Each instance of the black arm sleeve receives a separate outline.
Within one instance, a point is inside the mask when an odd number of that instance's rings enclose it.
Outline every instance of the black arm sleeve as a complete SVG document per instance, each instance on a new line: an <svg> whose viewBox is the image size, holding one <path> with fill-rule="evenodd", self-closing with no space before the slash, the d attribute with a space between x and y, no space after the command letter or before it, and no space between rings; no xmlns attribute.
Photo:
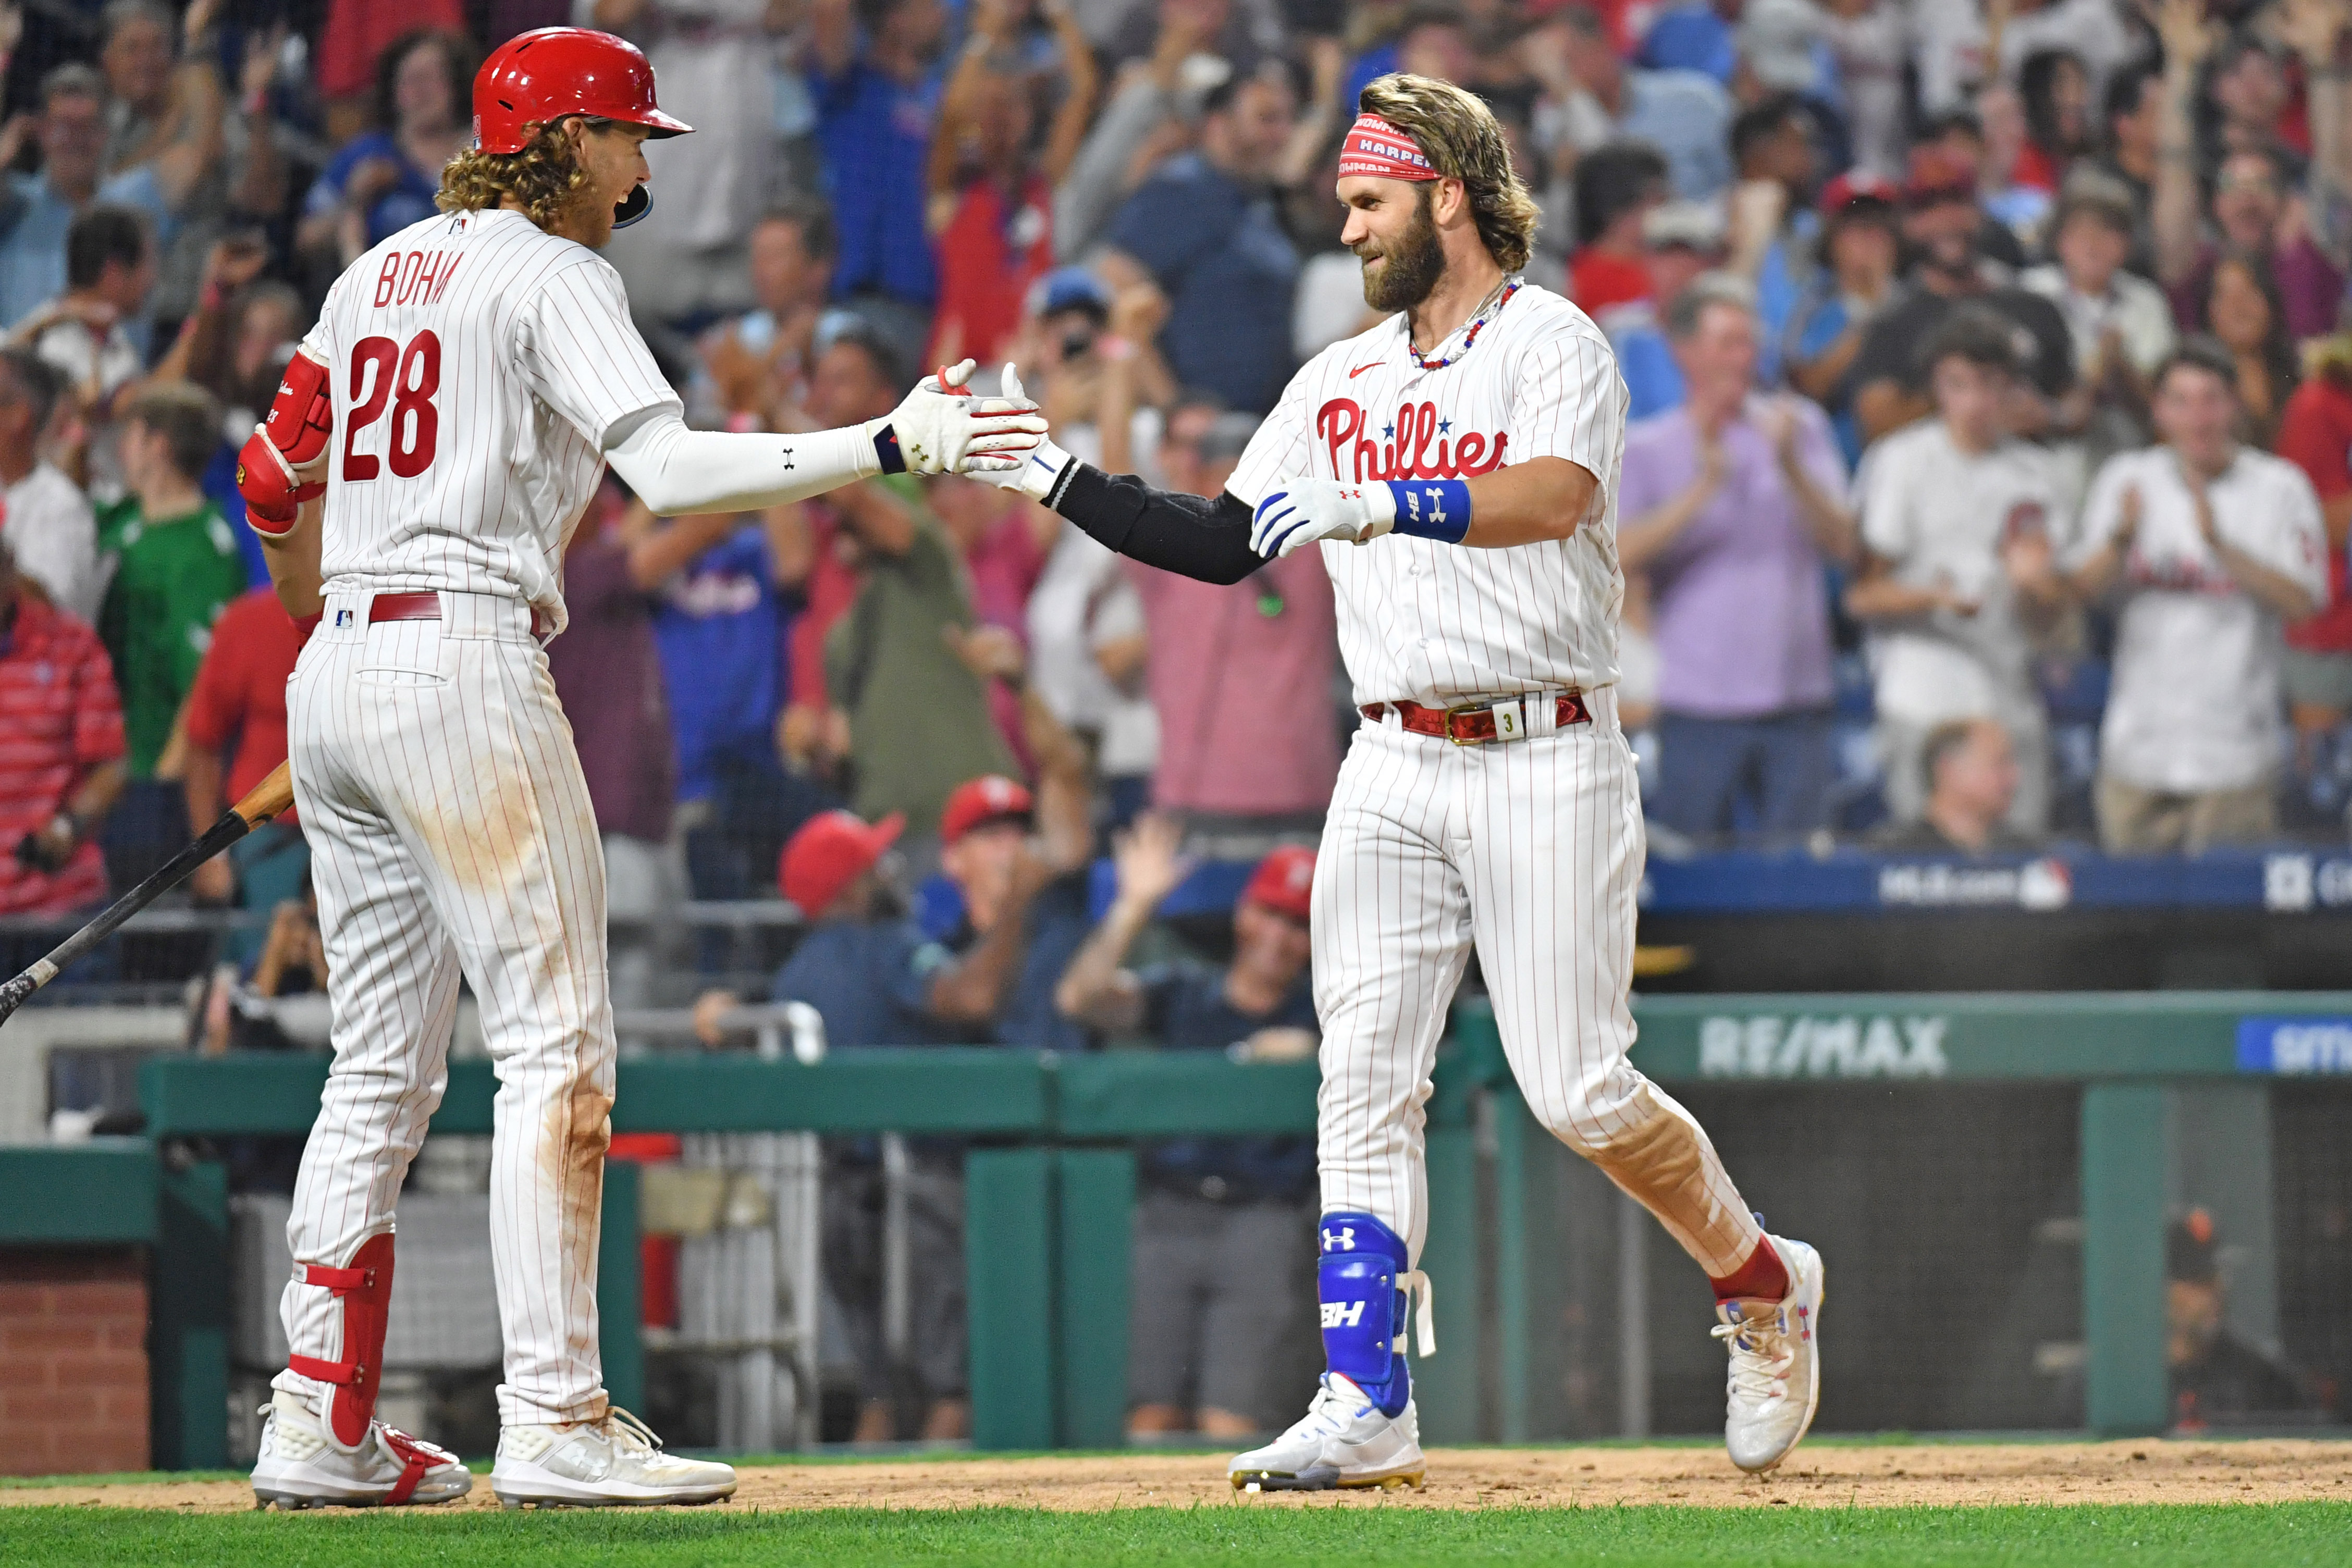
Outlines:
<svg viewBox="0 0 2352 1568"><path fill-rule="evenodd" d="M1249 545L1253 510L1228 492L1213 499L1152 488L1133 476L1110 476L1085 463L1075 463L1052 500L1052 507L1108 549L1139 561L1205 582L1230 584L1243 580L1266 563Z"/></svg>

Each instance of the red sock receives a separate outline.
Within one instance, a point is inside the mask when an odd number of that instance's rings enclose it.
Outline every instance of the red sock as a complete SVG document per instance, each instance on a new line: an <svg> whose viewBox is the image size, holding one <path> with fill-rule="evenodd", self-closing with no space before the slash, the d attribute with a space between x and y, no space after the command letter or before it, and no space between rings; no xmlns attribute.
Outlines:
<svg viewBox="0 0 2352 1568"><path fill-rule="evenodd" d="M1790 1278L1769 1237L1761 1237L1748 1259L1731 1275L1710 1280L1717 1301L1738 1299L1782 1301L1791 1290Z"/></svg>

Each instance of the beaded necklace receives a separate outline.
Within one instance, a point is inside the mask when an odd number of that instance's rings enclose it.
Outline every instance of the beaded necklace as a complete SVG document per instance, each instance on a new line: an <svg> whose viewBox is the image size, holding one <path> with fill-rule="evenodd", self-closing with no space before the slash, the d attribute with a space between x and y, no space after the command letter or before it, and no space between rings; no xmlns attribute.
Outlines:
<svg viewBox="0 0 2352 1568"><path fill-rule="evenodd" d="M1452 355L1442 359L1426 359L1408 342L1408 350L1415 365L1423 371L1441 370L1459 361L1470 350L1483 328L1497 314L1522 285L1523 279L1514 277L1503 284L1496 294L1490 297L1491 303L1483 305L1469 327L1459 350Z"/></svg>

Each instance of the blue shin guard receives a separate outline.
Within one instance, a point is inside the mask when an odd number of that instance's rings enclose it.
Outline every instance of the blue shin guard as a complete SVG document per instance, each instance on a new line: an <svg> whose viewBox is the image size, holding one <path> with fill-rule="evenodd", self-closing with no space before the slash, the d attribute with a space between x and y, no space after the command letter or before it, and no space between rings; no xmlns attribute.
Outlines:
<svg viewBox="0 0 2352 1568"><path fill-rule="evenodd" d="M1321 1217L1318 1277L1321 1327L1329 1371L1347 1376L1389 1416L1401 1414L1410 1397L1411 1385L1403 1350L1407 1314L1408 1249L1403 1240L1375 1217L1360 1212L1332 1212Z"/></svg>

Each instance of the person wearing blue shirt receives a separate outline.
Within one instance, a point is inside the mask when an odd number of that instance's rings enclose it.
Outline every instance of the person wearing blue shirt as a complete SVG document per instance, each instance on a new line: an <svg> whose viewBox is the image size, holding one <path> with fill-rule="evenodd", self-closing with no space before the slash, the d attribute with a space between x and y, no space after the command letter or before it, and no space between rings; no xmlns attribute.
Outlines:
<svg viewBox="0 0 2352 1568"><path fill-rule="evenodd" d="M1180 384L1212 391L1235 410L1270 411L1296 366L1290 349L1292 298L1301 264L1266 183L1293 128L1296 102L1286 78L1270 72L1226 80L1205 99L1198 151L1168 161L1118 208L1106 236L1113 252L1098 267L1114 288L1146 280L1156 283L1171 303L1159 344Z"/></svg>
<svg viewBox="0 0 2352 1568"><path fill-rule="evenodd" d="M1808 290L1793 310L1786 330L1784 361L1791 386L1824 407L1850 469L1859 464L1864 444L1854 405L1858 382L1853 371L1871 323L1900 296L1895 272L1901 253L1896 204L1899 193L1892 183L1866 173L1852 172L1832 181L1819 202L1822 228L1819 267Z"/></svg>
<svg viewBox="0 0 2352 1568"><path fill-rule="evenodd" d="M436 214L442 168L468 144L470 94L478 59L471 45L458 35L435 29L411 33L378 60L375 89L380 128L355 137L331 158L306 195L296 246L307 252L334 251L345 264L390 235Z"/></svg>
<svg viewBox="0 0 2352 1568"><path fill-rule="evenodd" d="M938 57L947 17L938 0L817 0L811 9L809 87L815 101L824 183L838 228L838 249L833 284L836 299L873 293L926 311L938 297L937 267L924 211L932 126L937 121L942 81Z"/></svg>
<svg viewBox="0 0 2352 1568"><path fill-rule="evenodd" d="M992 1008L972 1019L977 1039L1032 1050L1083 1051L1088 1044L1087 1034L1055 1009L1055 985L1088 931L1087 856L1091 841L1083 751L1047 715L1053 736L1040 758L1045 785L1037 794L1015 780L994 774L969 780L950 793L941 817L940 869L962 905L943 940L950 954L972 957L1006 946L1015 955ZM1031 699L1024 704L1034 747L1042 705ZM1032 838L1043 827L1043 845Z"/></svg>
<svg viewBox="0 0 2352 1568"><path fill-rule="evenodd" d="M1769 94L1733 120L1729 141L1740 183L1733 204L1760 228L1765 213L1774 214L1775 227L1756 262L1757 314L1762 329L1759 377L1761 385L1775 385L1780 379L1780 352L1791 316L1816 267L1814 246L1821 226L1809 203L1817 175L1812 118L1795 93Z"/></svg>
<svg viewBox="0 0 2352 1568"><path fill-rule="evenodd" d="M1643 36L1635 56L1643 67L1655 70L1680 70L1702 73L1727 88L1740 58L1734 27L1718 13L1712 0L1691 0L1659 13Z"/></svg>
<svg viewBox="0 0 2352 1568"><path fill-rule="evenodd" d="M40 173L9 173L0 186L0 329L12 329L67 288L67 237L74 217L98 200L152 211L152 179L139 167L101 184L100 173L106 138L103 83L97 74L83 65L67 65L51 73L43 82L41 112L33 134L42 152Z"/></svg>
<svg viewBox="0 0 2352 1568"><path fill-rule="evenodd" d="M1131 1298L1129 1434L1197 1429L1204 1437L1240 1438L1261 1430L1264 1389L1280 1385L1270 1365L1307 1301L1311 1281L1297 1261L1315 1217L1316 1164L1312 1139L1294 1136L1165 1139L1141 1150ZM1223 1051L1244 1061L1309 1057L1318 1042L1308 969L1308 908L1316 855L1303 846L1276 849L1255 871L1234 914L1234 958L1226 967L1181 961L1132 971L1122 967L1134 941L1188 870L1178 857L1181 832L1168 818L1147 814L1118 847L1118 890L1110 909L1063 977L1056 998L1066 1015L1106 1032L1152 1035L1166 1051Z"/></svg>

